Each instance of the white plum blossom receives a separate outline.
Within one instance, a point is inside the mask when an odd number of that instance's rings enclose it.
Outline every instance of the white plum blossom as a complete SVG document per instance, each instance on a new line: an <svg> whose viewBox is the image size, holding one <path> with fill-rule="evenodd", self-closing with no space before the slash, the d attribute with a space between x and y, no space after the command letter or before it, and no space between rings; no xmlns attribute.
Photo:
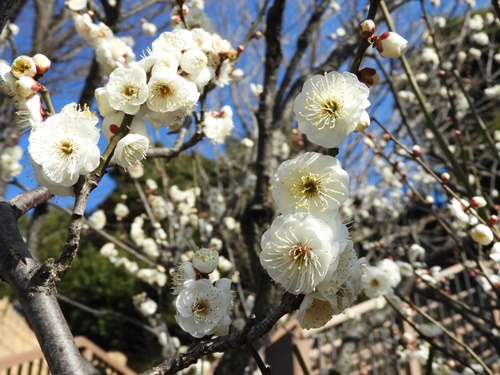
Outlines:
<svg viewBox="0 0 500 375"><path fill-rule="evenodd" d="M133 302L134 304L141 313L142 314L147 317L152 315L156 313L158 306L156 302L150 298L149 298L145 292L142 293L134 296L133 298Z"/></svg>
<svg viewBox="0 0 500 375"><path fill-rule="evenodd" d="M388 295L393 293L390 275L381 269L377 267L366 267L364 274L361 277L361 285L367 297L372 298L378 297L382 295Z"/></svg>
<svg viewBox="0 0 500 375"><path fill-rule="evenodd" d="M234 123L232 118L233 112L230 106L223 106L219 112L212 111L207 114L205 119L203 123L203 132L208 139L213 143L216 143L220 144L224 143L226 137L230 135L234 127Z"/></svg>
<svg viewBox="0 0 500 375"><path fill-rule="evenodd" d="M138 163L147 156L146 155L149 145L149 139L143 135L137 134L128 134L117 143L114 153L113 158L116 163L123 168L127 168L132 166Z"/></svg>
<svg viewBox="0 0 500 375"><path fill-rule="evenodd" d="M224 288L219 288L215 286L207 279L201 279L187 285L179 294L176 300L176 304L177 312L175 317L177 322L182 329L198 339L208 335L222 335L227 334L230 322L229 313L231 306L231 291L227 288L227 284L232 282L220 283Z"/></svg>
<svg viewBox="0 0 500 375"><path fill-rule="evenodd" d="M98 120L94 114L87 110L81 111L77 109L76 104L72 103L64 107L61 112L50 117L45 121L34 128L30 135L28 150L33 163L41 167L39 170L42 176L53 184L65 187L70 187L76 183L80 175L84 175L94 170L99 165L100 153L97 143L99 139L99 131L95 126Z"/></svg>
<svg viewBox="0 0 500 375"><path fill-rule="evenodd" d="M22 170L22 166L19 162L23 155L23 151L20 146L16 145L17 146L8 147L4 148L0 156L0 169L3 173L6 171L9 175L14 177L20 174Z"/></svg>
<svg viewBox="0 0 500 375"><path fill-rule="evenodd" d="M331 72L324 75L316 75L305 82L301 92L296 98L294 104L294 110L298 123L299 130L306 135L310 141L326 148L338 147L347 135L354 131L364 111L370 104L368 100L369 90L367 86L359 81L355 75L347 72L343 73Z"/></svg>
<svg viewBox="0 0 500 375"><path fill-rule="evenodd" d="M100 250L100 254L106 257L116 257L119 255L114 243L106 243L106 244L102 246Z"/></svg>
<svg viewBox="0 0 500 375"><path fill-rule="evenodd" d="M274 281L283 285L286 291L293 294L304 294L312 292L317 285L325 278L330 265L338 256L339 250L338 243L334 242L334 234L331 228L325 223L306 213L298 213L277 217L273 222L269 230L264 233L261 240L260 262Z"/></svg>
<svg viewBox="0 0 500 375"><path fill-rule="evenodd" d="M307 212L316 217L325 221L339 209L349 196L349 177L346 171L342 169L339 161L334 157L313 152L308 152L290 160L283 162L277 169L273 183L273 196L280 211L284 214L299 212Z"/></svg>
<svg viewBox="0 0 500 375"><path fill-rule="evenodd" d="M492 247L491 250L489 257L495 262L498 263L500 263L500 242L495 242Z"/></svg>
<svg viewBox="0 0 500 375"><path fill-rule="evenodd" d="M376 267L383 271L384 272L388 275L390 282L391 287L395 287L400 283L401 279L401 275L399 266L391 259L386 258L377 263Z"/></svg>
<svg viewBox="0 0 500 375"><path fill-rule="evenodd" d="M16 58L12 63L10 69L11 72L14 77L19 79L20 77L25 76L34 77L37 73L36 65L35 61L30 56L23 55Z"/></svg>
<svg viewBox="0 0 500 375"><path fill-rule="evenodd" d="M219 254L217 250L210 248L201 248L196 250L194 254L192 259L193 267L199 272L204 274L208 274L214 271L217 267L219 260Z"/></svg>
<svg viewBox="0 0 500 375"><path fill-rule="evenodd" d="M117 203L114 209L114 215L120 218L123 218L129 215L130 211L130 209L123 203Z"/></svg>
<svg viewBox="0 0 500 375"><path fill-rule="evenodd" d="M173 75L164 71L160 71L152 76L148 84L149 90L149 95L146 102L149 109L153 111L162 113L167 112L171 112L177 110L182 109L186 112L191 109L196 103L199 97L199 94L195 84L178 75Z"/></svg>
<svg viewBox="0 0 500 375"><path fill-rule="evenodd" d="M91 225L96 229L100 230L103 229L106 224L106 216L104 210L100 209L98 210L97 210L89 216L88 220Z"/></svg>
<svg viewBox="0 0 500 375"><path fill-rule="evenodd" d="M478 224L473 228L471 229L470 234L472 239L476 242L480 244L485 246L488 245L493 242L494 238L494 236L492 230L486 225L482 224Z"/></svg>
<svg viewBox="0 0 500 375"><path fill-rule="evenodd" d="M150 238L147 238L142 241L142 244L141 244L145 254L153 258L155 258L159 256L158 246L154 239Z"/></svg>
<svg viewBox="0 0 500 375"><path fill-rule="evenodd" d="M135 115L139 110L141 105L145 102L148 97L148 88L146 80L146 72L140 67L135 66L130 68L116 68L110 75L108 84L106 85L109 95L109 102L111 107L116 110L124 112L131 115Z"/></svg>
<svg viewBox="0 0 500 375"><path fill-rule="evenodd" d="M144 19L141 20L142 24L142 32L146 35L150 36L154 36L157 32L157 27L155 24L148 22Z"/></svg>

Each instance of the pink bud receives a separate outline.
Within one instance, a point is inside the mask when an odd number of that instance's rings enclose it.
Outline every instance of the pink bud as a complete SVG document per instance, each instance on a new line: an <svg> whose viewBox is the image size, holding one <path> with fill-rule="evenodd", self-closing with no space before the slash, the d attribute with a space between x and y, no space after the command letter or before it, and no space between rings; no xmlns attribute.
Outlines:
<svg viewBox="0 0 500 375"><path fill-rule="evenodd" d="M377 37L373 37L374 41L374 45L377 49L381 56L385 58L393 58L400 57L403 53L406 48L408 42L403 37L396 33L392 32L386 32Z"/></svg>
<svg viewBox="0 0 500 375"><path fill-rule="evenodd" d="M40 85L36 80L31 77L27 76L22 76L15 82L16 92L18 95L24 98L29 98L40 90Z"/></svg>
<svg viewBox="0 0 500 375"><path fill-rule="evenodd" d="M380 76L377 71L373 68L366 67L358 71L358 76L359 80L369 87L373 86L379 83L380 79Z"/></svg>
<svg viewBox="0 0 500 375"><path fill-rule="evenodd" d="M441 174L441 183L443 184L447 184L450 180L451 177L449 173L445 172Z"/></svg>
<svg viewBox="0 0 500 375"><path fill-rule="evenodd" d="M476 197L472 197L469 202L470 206L474 208L481 208L486 206L487 204L486 200L483 197L479 196L474 196Z"/></svg>
<svg viewBox="0 0 500 375"><path fill-rule="evenodd" d="M376 26L373 20L369 19L364 19L358 26L357 30L359 34L363 39L367 39L371 37L372 37L375 32L376 28Z"/></svg>
<svg viewBox="0 0 500 375"><path fill-rule="evenodd" d="M45 55L41 54L36 54L33 58L34 61L36 66L36 70L38 75L42 75L46 73L49 69L51 65L51 60L46 57Z"/></svg>
<svg viewBox="0 0 500 375"><path fill-rule="evenodd" d="M489 226L493 226L497 224L499 221L499 219L497 215L491 215L489 218L488 222Z"/></svg>
<svg viewBox="0 0 500 375"><path fill-rule="evenodd" d="M421 155L421 150L420 146L416 145L415 144L412 148L412 152L413 156L417 157Z"/></svg>

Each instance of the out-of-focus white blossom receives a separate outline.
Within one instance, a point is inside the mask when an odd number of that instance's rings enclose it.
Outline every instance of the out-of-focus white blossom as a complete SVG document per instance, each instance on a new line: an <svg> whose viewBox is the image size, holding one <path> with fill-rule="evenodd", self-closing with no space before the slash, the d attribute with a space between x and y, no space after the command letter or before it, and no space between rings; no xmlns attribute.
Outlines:
<svg viewBox="0 0 500 375"><path fill-rule="evenodd" d="M492 230L486 225L482 224L478 224L473 228L471 229L470 234L472 239L476 242L480 244L485 246L488 245L493 242L494 238L494 236Z"/></svg>
<svg viewBox="0 0 500 375"><path fill-rule="evenodd" d="M89 223L95 228L99 230L104 228L106 224L106 216L104 210L100 209L94 212L88 219Z"/></svg>

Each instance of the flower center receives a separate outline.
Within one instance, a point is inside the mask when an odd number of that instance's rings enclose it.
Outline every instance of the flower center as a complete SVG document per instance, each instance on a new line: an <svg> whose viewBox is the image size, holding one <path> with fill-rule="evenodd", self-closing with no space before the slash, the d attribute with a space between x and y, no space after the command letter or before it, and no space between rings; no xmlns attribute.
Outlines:
<svg viewBox="0 0 500 375"><path fill-rule="evenodd" d="M301 171L300 179L291 175L291 181L292 183L289 189L291 193L291 197L295 199L293 203L297 208L301 207L307 210L311 208L311 204L321 211L328 209L329 201L336 202L340 204L339 200L335 198L335 194L345 195L340 191L336 190L333 184L338 181L331 178L331 173L326 173L322 175L313 173L306 173L305 171Z"/></svg>
<svg viewBox="0 0 500 375"><path fill-rule="evenodd" d="M208 301L206 300L201 299L199 300L198 300L193 304L192 311L195 316L199 318L207 315L210 311L210 305Z"/></svg>
<svg viewBox="0 0 500 375"><path fill-rule="evenodd" d="M73 143L69 140L65 140L61 141L59 148L62 153L68 156L72 154L74 150L73 147Z"/></svg>
<svg viewBox="0 0 500 375"><path fill-rule="evenodd" d="M324 103L322 104L322 108L326 115L330 116L336 119L343 118L345 117L345 115L341 110L341 108L337 101L337 100L328 98L330 99L326 99Z"/></svg>
<svg viewBox="0 0 500 375"><path fill-rule="evenodd" d="M311 173L307 176L302 176L301 181L302 179L303 194L308 195L306 196L312 197L318 194L320 189L321 189L321 184L319 180L317 179L317 175Z"/></svg>
<svg viewBox="0 0 500 375"><path fill-rule="evenodd" d="M172 88L167 84L159 84L157 88L160 95L165 97L170 96L173 92Z"/></svg>
<svg viewBox="0 0 500 375"><path fill-rule="evenodd" d="M308 246L301 243L296 243L289 251L289 256L294 259L297 260L301 260L298 258L304 258L308 253L311 249Z"/></svg>
<svg viewBox="0 0 500 375"><path fill-rule="evenodd" d="M133 86L125 86L123 89L123 94L128 97L137 97L138 91L137 87Z"/></svg>

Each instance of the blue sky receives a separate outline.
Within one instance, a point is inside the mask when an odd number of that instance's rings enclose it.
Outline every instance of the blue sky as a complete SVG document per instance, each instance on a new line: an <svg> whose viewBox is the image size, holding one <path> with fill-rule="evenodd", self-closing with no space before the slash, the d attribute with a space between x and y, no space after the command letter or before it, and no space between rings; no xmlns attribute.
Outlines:
<svg viewBox="0 0 500 375"><path fill-rule="evenodd" d="M15 38L20 54L29 52L32 30L32 24L28 21L34 19L31 7L26 7L18 19L21 27L21 33ZM54 107L58 110L71 101L77 101L83 82L76 80L64 87L57 87L57 94L53 96ZM106 175L98 188L93 191L89 200L89 210L92 211L98 204L104 200L114 187L113 182ZM235 47L241 40L237 39L239 35L225 35L234 25L234 21L227 23L221 22L221 8L207 8L207 13L215 19L222 36L228 38ZM33 176L33 172L26 154L23 160L24 170L18 177L20 182L30 188L34 188L37 184ZM401 12L401 17L396 19L397 23L406 23L411 15L420 14L420 6L418 2L409 2ZM137 38L134 49L139 60L142 52L156 38L142 35ZM328 34L335 31L340 25L339 21L332 18L332 22L325 23L321 32L321 43L333 43L326 38ZM286 18L284 29L289 30L293 28L296 20L304 15L297 12L292 2ZM228 89L218 91L217 96L212 100L217 104L232 104L231 94ZM224 10L227 19L232 19L241 10L230 0ZM160 26L167 24L168 18L165 14L157 14L149 20ZM248 75L255 68L243 57L237 67L242 67ZM8 188L6 198L9 199L20 193L20 189L12 186ZM205 142L199 147L206 155L213 156L213 150ZM73 198L56 198L59 203L68 206L72 206ZM90 48L85 48L77 55L84 59L93 53ZM262 67L253 72L254 83L258 83L262 72ZM27 132L21 136L20 144L26 151L27 147ZM288 50L295 46L295 40L289 40L288 48L285 40L284 51L286 55ZM418 42L419 32L409 36L410 44ZM47 81L56 84L57 75L50 76L51 72L49 70ZM262 48L264 42L254 41L250 48ZM13 58L4 52L0 57L10 62ZM482 0L478 2L477 7L489 5L488 1ZM236 134L243 134L241 124L237 123ZM453 2L447 1L442 1L441 9L448 6ZM106 143L103 137L98 145L104 150ZM135 26L139 24L137 19L131 19ZM390 107L392 103L388 102L381 107ZM257 14L257 5L253 9L253 13ZM248 90L248 84L240 89ZM131 24L127 25L123 28L131 28ZM70 22L67 27L73 27ZM54 73L61 73L59 69ZM223 147L218 151L223 152ZM121 35L127 35L126 31ZM438 8L435 13L439 14ZM43 84L45 79L41 79ZM359 2L363 4L367 2Z"/></svg>

